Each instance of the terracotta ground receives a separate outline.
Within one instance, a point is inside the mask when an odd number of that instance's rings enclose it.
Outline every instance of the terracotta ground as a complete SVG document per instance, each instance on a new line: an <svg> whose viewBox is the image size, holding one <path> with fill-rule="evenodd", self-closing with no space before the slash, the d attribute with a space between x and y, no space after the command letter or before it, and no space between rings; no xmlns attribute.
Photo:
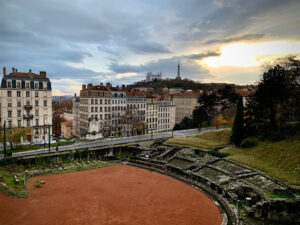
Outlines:
<svg viewBox="0 0 300 225"><path fill-rule="evenodd" d="M70 173L31 178L28 182L29 196L27 199L14 199L5 195L0 191L0 224L3 225L80 225L122 225L177 225L220 225L222 218L218 209L214 203L205 195L201 192L188 185L166 176L145 170L129 166L121 165ZM34 187L34 180L45 180L46 184L41 188Z"/></svg>

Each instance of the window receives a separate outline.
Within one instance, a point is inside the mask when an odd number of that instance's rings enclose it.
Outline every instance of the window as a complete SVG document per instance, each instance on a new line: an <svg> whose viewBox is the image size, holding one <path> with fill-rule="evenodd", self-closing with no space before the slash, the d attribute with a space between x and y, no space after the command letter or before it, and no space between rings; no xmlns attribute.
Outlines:
<svg viewBox="0 0 300 225"><path fill-rule="evenodd" d="M39 119L36 119L36 126L39 126Z"/></svg>
<svg viewBox="0 0 300 225"><path fill-rule="evenodd" d="M44 106L47 106L47 100L44 100Z"/></svg>
<svg viewBox="0 0 300 225"><path fill-rule="evenodd" d="M12 121L8 121L8 127L11 128L12 128Z"/></svg>
<svg viewBox="0 0 300 225"><path fill-rule="evenodd" d="M21 91L17 91L17 97L21 97Z"/></svg>
<svg viewBox="0 0 300 225"><path fill-rule="evenodd" d="M27 120L27 126L30 126L30 120Z"/></svg>
<svg viewBox="0 0 300 225"><path fill-rule="evenodd" d="M11 88L11 81L8 81L7 83L7 87L10 88Z"/></svg>
<svg viewBox="0 0 300 225"><path fill-rule="evenodd" d="M17 117L21 117L21 110L18 110L17 113Z"/></svg>
<svg viewBox="0 0 300 225"><path fill-rule="evenodd" d="M38 128L35 128L35 134L39 134L39 132Z"/></svg>
<svg viewBox="0 0 300 225"><path fill-rule="evenodd" d="M38 92L36 90L35 95L35 97L38 97Z"/></svg>
<svg viewBox="0 0 300 225"><path fill-rule="evenodd" d="M37 89L38 89L38 83L34 83L34 88Z"/></svg>
<svg viewBox="0 0 300 225"><path fill-rule="evenodd" d="M21 120L18 120L18 127L21 127Z"/></svg>
<svg viewBox="0 0 300 225"><path fill-rule="evenodd" d="M12 107L12 101L8 101L8 107Z"/></svg>
<svg viewBox="0 0 300 225"><path fill-rule="evenodd" d="M26 101L26 105L30 105L30 101Z"/></svg>
<svg viewBox="0 0 300 225"><path fill-rule="evenodd" d="M28 91L26 91L26 97L30 97L30 92Z"/></svg>
<svg viewBox="0 0 300 225"><path fill-rule="evenodd" d="M38 116L39 114L39 110L35 110L35 116Z"/></svg>
<svg viewBox="0 0 300 225"><path fill-rule="evenodd" d="M102 104L102 99L100 99L100 104Z"/></svg>
<svg viewBox="0 0 300 225"><path fill-rule="evenodd" d="M8 111L8 117L12 117L12 111Z"/></svg>
<svg viewBox="0 0 300 225"><path fill-rule="evenodd" d="M91 99L91 104L94 104L94 99Z"/></svg>
<svg viewBox="0 0 300 225"><path fill-rule="evenodd" d="M17 88L20 88L21 87L21 83L19 82L16 83Z"/></svg>
<svg viewBox="0 0 300 225"><path fill-rule="evenodd" d="M18 100L17 103L17 107L21 107L21 100Z"/></svg>
<svg viewBox="0 0 300 225"><path fill-rule="evenodd" d="M11 91L7 91L7 96L9 97L13 96L12 95Z"/></svg>
<svg viewBox="0 0 300 225"><path fill-rule="evenodd" d="M39 104L38 105L39 101L37 99L35 102L35 106L38 106Z"/></svg>
<svg viewBox="0 0 300 225"><path fill-rule="evenodd" d="M26 82L26 88L29 88L29 82Z"/></svg>

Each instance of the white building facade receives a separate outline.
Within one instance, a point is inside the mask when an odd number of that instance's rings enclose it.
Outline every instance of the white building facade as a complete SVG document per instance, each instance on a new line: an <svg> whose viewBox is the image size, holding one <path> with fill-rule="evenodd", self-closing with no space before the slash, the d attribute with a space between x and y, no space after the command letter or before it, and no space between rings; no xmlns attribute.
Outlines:
<svg viewBox="0 0 300 225"><path fill-rule="evenodd" d="M6 69L4 66L3 71L3 76L1 84L1 127L6 123L6 128L11 129L17 127L23 128L27 127L31 127L31 133L26 134L26 139L32 143L44 140L48 141L49 131L52 136L52 92L50 79L46 77L46 72L41 71L39 75L34 73L30 70L27 72L19 72L13 68L11 74L6 74Z"/></svg>

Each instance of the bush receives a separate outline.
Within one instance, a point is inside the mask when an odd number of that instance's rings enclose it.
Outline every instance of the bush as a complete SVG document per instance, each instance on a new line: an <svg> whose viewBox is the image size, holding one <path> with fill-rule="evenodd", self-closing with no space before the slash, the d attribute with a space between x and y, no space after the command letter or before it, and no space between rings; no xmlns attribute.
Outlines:
<svg viewBox="0 0 300 225"><path fill-rule="evenodd" d="M243 140L241 144L241 147L245 148L249 148L253 147L257 145L257 142L255 140L248 138L244 140Z"/></svg>
<svg viewBox="0 0 300 225"><path fill-rule="evenodd" d="M37 188L41 188L42 187L41 183L37 180L37 182L36 180L34 186Z"/></svg>
<svg viewBox="0 0 300 225"><path fill-rule="evenodd" d="M213 156L221 158L224 158L228 156L229 154L228 153L224 153L214 150L213 151L209 151L208 153Z"/></svg>

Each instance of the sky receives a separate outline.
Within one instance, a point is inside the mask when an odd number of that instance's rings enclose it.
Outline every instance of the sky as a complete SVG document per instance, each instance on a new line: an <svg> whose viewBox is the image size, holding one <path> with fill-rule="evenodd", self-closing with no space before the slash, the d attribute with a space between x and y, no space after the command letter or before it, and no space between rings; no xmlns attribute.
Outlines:
<svg viewBox="0 0 300 225"><path fill-rule="evenodd" d="M0 65L5 66L10 73L13 66L21 72L25 72L31 69L35 74L45 70L52 83L53 95L61 95L78 94L83 84L91 83L96 84L109 82L115 85L128 84L145 79L147 72L157 73L161 72L164 78L175 78L177 74L177 65L180 61L182 78L186 78L202 82L224 82L242 84L254 84L259 80L263 71L262 64L271 62L277 58L300 53L300 0L294 0L143 0L0 0Z"/></svg>

